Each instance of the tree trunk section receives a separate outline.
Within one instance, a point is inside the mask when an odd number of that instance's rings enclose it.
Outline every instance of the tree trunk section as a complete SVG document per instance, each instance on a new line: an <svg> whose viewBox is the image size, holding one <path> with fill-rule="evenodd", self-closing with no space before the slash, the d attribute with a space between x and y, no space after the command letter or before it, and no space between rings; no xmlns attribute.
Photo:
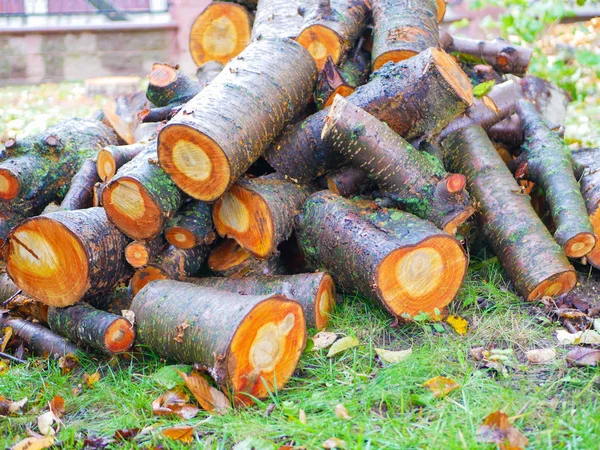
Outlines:
<svg viewBox="0 0 600 450"><path fill-rule="evenodd" d="M102 182L107 182L114 176L119 168L130 161L146 148L148 144L147 142L137 142L133 144L121 146L108 146L99 151L96 161L97 167L97 172L99 177Z"/></svg>
<svg viewBox="0 0 600 450"><path fill-rule="evenodd" d="M243 248L235 241L231 239L226 239L219 243L211 252L208 259L208 265L210 270L216 274L225 277L237 278L249 276L266 276L283 275L288 273L279 256L275 255L265 259L260 259L255 257L249 252Z"/></svg>
<svg viewBox="0 0 600 450"><path fill-rule="evenodd" d="M94 307L111 313L117 315L122 315L122 311L131 309L131 303L133 299L133 294L129 285L129 280L125 280L118 283L111 292L87 299L87 302Z"/></svg>
<svg viewBox="0 0 600 450"><path fill-rule="evenodd" d="M292 39L296 39L302 27L303 19L302 15L305 11L307 4L302 0L259 0L256 9L254 22L251 35L251 42L260 39L287 38Z"/></svg>
<svg viewBox="0 0 600 450"><path fill-rule="evenodd" d="M125 249L125 257L128 263L135 269L144 267L152 260L164 251L167 245L168 245L164 237L160 235L148 242L139 241L135 241L128 244Z"/></svg>
<svg viewBox="0 0 600 450"><path fill-rule="evenodd" d="M353 166L344 166L335 170L324 176L320 183L324 185L323 187L331 191L336 194L347 198L363 194L369 187L371 183L366 173L362 170Z"/></svg>
<svg viewBox="0 0 600 450"><path fill-rule="evenodd" d="M316 106L320 109L330 106L335 96L340 95L346 98L355 91L357 87L365 83L367 80L369 72L369 66L365 57L361 51L357 51L353 57L346 60L341 66L337 66L329 56L319 74L317 85L315 89L314 97Z"/></svg>
<svg viewBox="0 0 600 450"><path fill-rule="evenodd" d="M200 92L201 88L200 84L179 71L177 66L172 66L168 64L154 63L149 78L149 84L146 93L147 99L156 107L161 107L177 105L185 103L190 100Z"/></svg>
<svg viewBox="0 0 600 450"><path fill-rule="evenodd" d="M187 249L202 245L211 244L217 237L214 229L211 210L210 206L204 202L198 201L190 200L180 209L175 217L170 220L165 231L165 237L170 244L183 249Z"/></svg>
<svg viewBox="0 0 600 450"><path fill-rule="evenodd" d="M60 204L59 210L73 210L89 208L93 206L93 190L98 178L96 163L95 159L87 159L82 165L71 181L70 187L64 198Z"/></svg>

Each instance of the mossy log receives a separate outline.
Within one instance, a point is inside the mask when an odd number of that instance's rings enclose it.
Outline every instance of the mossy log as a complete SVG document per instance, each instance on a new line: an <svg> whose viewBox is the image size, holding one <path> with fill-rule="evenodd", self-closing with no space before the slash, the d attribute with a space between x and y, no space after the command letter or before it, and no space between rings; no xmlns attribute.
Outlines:
<svg viewBox="0 0 600 450"><path fill-rule="evenodd" d="M122 311L126 310L130 310L132 300L134 296L130 286L129 280L123 280L114 287L111 292L99 295L87 299L85 301L94 307L111 313L117 315L122 315Z"/></svg>
<svg viewBox="0 0 600 450"><path fill-rule="evenodd" d="M102 203L110 220L125 234L135 240L151 240L162 232L170 219L174 216L184 200L183 194L159 164L156 149L156 140L147 144L146 148L128 163L121 167L117 173L107 184L102 193Z"/></svg>
<svg viewBox="0 0 600 450"><path fill-rule="evenodd" d="M469 191L479 206L479 212L483 233L520 294L528 300L533 300L546 296L558 296L571 290L576 284L576 275L563 250L552 237L533 209L528 196L522 194L517 183L482 128L474 125L455 132L443 141L446 166L465 175Z"/></svg>
<svg viewBox="0 0 600 450"><path fill-rule="evenodd" d="M135 334L132 323L123 317L100 310L84 303L63 308L50 307L48 311L48 323L51 330L58 334L83 347L89 347L102 353L109 354L121 353L126 351L133 345Z"/></svg>
<svg viewBox="0 0 600 450"><path fill-rule="evenodd" d="M278 136L287 122L303 109L310 99L317 75L314 61L308 52L298 44L288 39L261 39L252 43L237 57L230 61L220 75L192 100L161 130L158 140L158 154L161 166L181 189L194 198L205 201L215 201L261 156L274 138Z"/></svg>
<svg viewBox="0 0 600 450"><path fill-rule="evenodd" d="M213 221L218 234L223 237L229 237L235 239L239 245L259 258L266 258L276 253L278 245L290 237L293 231L293 220L306 199L314 191L311 187L298 184L293 182L267 176L258 178L240 180L215 203L213 211Z"/></svg>
<svg viewBox="0 0 600 450"><path fill-rule="evenodd" d="M302 27L303 21L303 15L308 4L302 0L259 0L257 6L251 36L251 41L262 39L285 38L296 39Z"/></svg>
<svg viewBox="0 0 600 450"><path fill-rule="evenodd" d="M295 369L306 343L306 328L304 315L300 304L279 294L261 295L241 295L180 282L163 280L154 282L146 286L133 300L132 309L135 313L138 341L164 357L204 366L218 385L231 391L237 400L243 403L252 403L252 397L262 399L275 390L283 388Z"/></svg>
<svg viewBox="0 0 600 450"><path fill-rule="evenodd" d="M29 350L35 355L57 359L68 354L76 354L80 352L79 348L72 344L66 339L41 325L19 318L14 318L7 316L0 316L0 329L7 327L11 327L15 336L17 336L25 342Z"/></svg>
<svg viewBox="0 0 600 450"><path fill-rule="evenodd" d="M4 213L0 212L0 249L4 248L5 243L12 228L17 225L25 219L24 217L12 212ZM3 252L0 250L0 260L4 258Z"/></svg>
<svg viewBox="0 0 600 450"><path fill-rule="evenodd" d="M211 244L217 237L214 229L211 209L209 205L201 201L189 200L178 212L176 216L169 221L165 230L165 237L170 244L180 248L187 249L202 245Z"/></svg>
<svg viewBox="0 0 600 450"><path fill-rule="evenodd" d="M172 66L168 64L160 63L154 63L149 77L149 84L146 93L147 99L156 107L164 107L170 105L176 105L185 103L190 100L201 91L201 85L196 81L191 79L186 75L179 71L178 66Z"/></svg>
<svg viewBox="0 0 600 450"><path fill-rule="evenodd" d="M253 17L246 7L235 3L214 1L205 8L192 25L190 32L189 48L193 60L199 67L210 61L218 61L225 64L235 57L247 46L250 41Z"/></svg>
<svg viewBox="0 0 600 450"><path fill-rule="evenodd" d="M85 296L109 291L122 278L127 275L129 269L123 255L128 240L108 219L103 208L91 208L86 210L61 211L27 219L10 232L6 254L7 272L18 287L35 299L52 306L64 307L76 303Z"/></svg>
<svg viewBox="0 0 600 450"><path fill-rule="evenodd" d="M179 280L193 276L198 272L207 258L209 253L209 246L199 246L189 249L182 249L169 245L163 252L143 268L137 269L131 281L130 285L133 295L137 295L140 290L151 281L164 279Z"/></svg>
<svg viewBox="0 0 600 450"><path fill-rule="evenodd" d="M332 57L328 57L323 68L320 72L314 94L314 98L317 108L322 109L330 105L337 94L346 97L353 93L357 87L365 83L367 80L369 72L369 65L365 56L365 52L358 50L339 66L334 63Z"/></svg>
<svg viewBox="0 0 600 450"><path fill-rule="evenodd" d="M137 142L131 145L115 146L107 146L99 151L96 159L97 171L99 177L102 182L107 182L114 176L119 168L130 161L146 148L148 144L147 142Z"/></svg>
<svg viewBox="0 0 600 450"><path fill-rule="evenodd" d="M265 259L260 259L255 257L232 239L226 239L219 243L211 252L208 258L208 266L211 271L218 275L225 277L237 278L249 276L266 276L283 275L288 273L288 271L282 262L279 256L275 255Z"/></svg>
<svg viewBox="0 0 600 450"><path fill-rule="evenodd" d="M311 196L305 203L302 211L296 218L296 230L298 241L311 268L329 270L339 288L348 293L356 292L382 306L395 316L409 319L420 313L426 313L434 317L455 298L465 276L468 260L459 242L452 236L436 228L430 223L405 212L397 211L380 219L377 212L363 209L349 201L328 191L322 191ZM393 221L392 229L388 230L386 221Z"/></svg>
<svg viewBox="0 0 600 450"><path fill-rule="evenodd" d="M554 238L565 250L567 256L574 258L580 258L591 252L595 246L597 240L593 226L589 219L585 203L581 194L580 187L574 173L574 162L571 150L566 144L563 139L550 129L532 104L525 100L520 100L517 105L517 110L524 132L524 143L518 160L521 165L520 169L525 178L535 182L544 192L552 214L553 221L556 227Z"/></svg>
<svg viewBox="0 0 600 450"><path fill-rule="evenodd" d="M322 70L328 57L332 59L334 64L338 64L361 35L370 15L370 6L368 0L316 0L311 8L304 11L304 19L302 29L295 40L306 48L315 60L318 70Z"/></svg>
<svg viewBox="0 0 600 450"><path fill-rule="evenodd" d="M165 250L168 244L163 236L159 235L150 241L146 242L140 241L135 241L128 244L125 249L125 258L130 265L134 268L141 268L146 266L149 262L155 258Z"/></svg>
<svg viewBox="0 0 600 450"><path fill-rule="evenodd" d="M432 222L439 228L451 234L456 233L457 228L475 212L465 188L467 183L463 175L457 174L449 174L444 168L442 161L427 153L417 150L382 122L339 95L329 110L322 136L328 142L329 147L345 156L355 165L368 173L375 183L406 211Z"/></svg>
<svg viewBox="0 0 600 450"><path fill-rule="evenodd" d="M466 75L449 55L436 49L428 49L417 56L397 64L388 64L373 75L368 83L358 88L347 98L351 103L374 115L378 119L386 123L396 132L409 141L421 137L429 138L437 135L456 117L463 113L473 102L472 88ZM270 165L280 173L298 181L311 181L340 165L344 160L339 154L329 148L320 136L328 113L326 108L300 122L288 127L284 132L270 147L264 156Z"/></svg>
<svg viewBox="0 0 600 450"><path fill-rule="evenodd" d="M212 277L208 278L189 278L184 281L197 285L236 293L244 295L258 295L281 294L288 298L299 302L303 309L307 325L312 328L324 329L329 322L330 315L335 308L336 294L333 278L326 272L310 273L282 276L266 276L235 278Z"/></svg>
<svg viewBox="0 0 600 450"><path fill-rule="evenodd" d="M373 70L377 70L389 61L396 63L412 57L431 47L437 48L439 43L438 10L439 1L433 0L373 0L373 35L372 64Z"/></svg>
<svg viewBox="0 0 600 450"><path fill-rule="evenodd" d="M328 189L334 193L343 197L351 197L363 194L369 187L371 183L370 180L365 171L353 166L343 166L323 176L321 183L324 188Z"/></svg>
<svg viewBox="0 0 600 450"><path fill-rule="evenodd" d="M82 164L80 168L72 178L69 189L59 206L59 210L73 210L89 208L93 206L93 195L94 187L98 179L96 163L95 159L87 159Z"/></svg>

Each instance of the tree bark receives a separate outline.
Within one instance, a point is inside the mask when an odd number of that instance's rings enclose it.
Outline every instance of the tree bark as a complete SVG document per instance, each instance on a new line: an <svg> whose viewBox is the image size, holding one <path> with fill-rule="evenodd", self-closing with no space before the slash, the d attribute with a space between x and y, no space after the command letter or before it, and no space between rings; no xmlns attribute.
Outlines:
<svg viewBox="0 0 600 450"><path fill-rule="evenodd" d="M95 159L88 159L82 163L82 165L72 179L69 189L64 198L60 204L59 210L71 210L84 209L92 207L93 199L93 190L98 178L96 163Z"/></svg>
<svg viewBox="0 0 600 450"><path fill-rule="evenodd" d="M161 107L177 105L185 103L190 100L201 91L200 83L190 78L178 70L178 66L172 66L168 64L154 63L149 77L149 84L146 93L147 99L156 107Z"/></svg>
<svg viewBox="0 0 600 450"><path fill-rule="evenodd" d="M97 172L99 177L102 182L107 182L113 177L119 168L130 161L146 148L149 142L137 142L133 144L121 146L108 146L99 151L96 161L97 167Z"/></svg>
<svg viewBox="0 0 600 450"><path fill-rule="evenodd" d="M237 278L249 276L265 276L284 275L288 273L279 256L275 255L265 259L260 259L255 257L232 239L225 239L212 250L208 259L208 265L210 270L216 274L225 277Z"/></svg>
<svg viewBox="0 0 600 450"><path fill-rule="evenodd" d="M4 248L6 241L11 230L15 226L21 222L26 218L12 212L4 213L0 212L0 248ZM0 252L0 260L3 260L4 258L3 252Z"/></svg>
<svg viewBox="0 0 600 450"><path fill-rule="evenodd" d="M353 166L343 166L325 175L321 181L322 186L336 194L347 198L363 194L369 187L371 183L366 173L362 170Z"/></svg>
<svg viewBox="0 0 600 450"><path fill-rule="evenodd" d="M139 241L135 241L128 244L125 249L125 257L128 263L134 268L141 268L146 266L151 261L164 251L168 244L163 236L160 235L148 242Z"/></svg>
<svg viewBox="0 0 600 450"><path fill-rule="evenodd" d="M203 202L190 200L180 209L175 217L170 220L165 231L165 237L170 244L183 249L187 249L202 245L211 244L217 237L214 229L211 210L210 206Z"/></svg>
<svg viewBox="0 0 600 450"><path fill-rule="evenodd" d="M95 296L87 299L87 302L94 307L111 313L117 315L121 315L123 310L131 310L131 303L133 299L133 294L129 284L129 280L123 280L114 287L111 292Z"/></svg>
<svg viewBox="0 0 600 450"><path fill-rule="evenodd" d="M307 4L302 0L259 0L257 5L251 37L251 41L263 39L283 38L296 39L301 29L303 21L303 15Z"/></svg>

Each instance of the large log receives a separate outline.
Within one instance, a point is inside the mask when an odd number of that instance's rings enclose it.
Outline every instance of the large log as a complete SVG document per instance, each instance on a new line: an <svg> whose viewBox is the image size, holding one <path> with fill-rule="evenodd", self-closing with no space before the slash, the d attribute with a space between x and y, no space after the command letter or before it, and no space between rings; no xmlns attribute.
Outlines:
<svg viewBox="0 0 600 450"><path fill-rule="evenodd" d="M192 100L161 130L158 140L158 154L161 166L184 192L197 199L205 201L213 201L219 198L262 154L273 139L278 135L289 120L302 110L310 98L316 78L316 69L314 61L308 52L298 44L288 39L261 39L250 44L240 55L229 62L220 75Z"/></svg>
<svg viewBox="0 0 600 450"><path fill-rule="evenodd" d="M428 49L417 56L397 64L389 64L374 74L368 83L359 88L347 98L353 104L363 109L389 125L394 131L408 140L423 137L434 137L456 117L463 113L473 102L472 88L465 74L450 56L436 49ZM321 137L322 130L328 113L327 108L288 128L270 147L265 156L270 165L280 173L298 181L309 181L339 166L343 161L342 157L328 147Z"/></svg>
<svg viewBox="0 0 600 450"><path fill-rule="evenodd" d="M110 291L115 284L128 273L128 266L124 258L124 251L128 240L107 218L103 208L91 208L85 210L61 211L27 219L10 232L6 254L7 271L17 286L32 297L49 305L62 307L76 303L86 295L92 295Z"/></svg>
<svg viewBox="0 0 600 450"><path fill-rule="evenodd" d="M138 341L164 357L204 366L219 386L231 390L237 400L246 403L252 402L252 398L263 398L275 390L283 388L295 369L306 343L306 329L303 311L298 303L278 294L257 296L251 295L240 295L180 282L162 280L150 283L134 298L131 308L135 315Z"/></svg>
<svg viewBox="0 0 600 450"><path fill-rule="evenodd" d="M165 230L165 237L170 244L180 248L186 249L201 245L210 244L217 238L213 225L212 214L210 206L203 202L190 200L180 209L175 217L169 221Z"/></svg>
<svg viewBox="0 0 600 450"><path fill-rule="evenodd" d="M289 273L277 254L266 259L260 259L255 257L249 252L243 248L235 241L231 239L226 239L219 243L211 252L208 259L208 266L211 271L220 276L236 278L248 276L264 276L283 275Z"/></svg>
<svg viewBox="0 0 600 450"><path fill-rule="evenodd" d="M465 222L474 212L469 196L465 189L466 183L463 175L447 173L441 161L430 154L417 150L387 126L365 111L352 104L345 98L338 95L330 109L322 135L332 149L340 153L361 169L366 171L379 187L385 192L406 211L432 222L439 228L451 234L455 234L458 226Z"/></svg>
<svg viewBox="0 0 600 450"><path fill-rule="evenodd" d="M349 293L356 292L387 309L393 316L409 319L420 313L425 313L435 317L453 300L462 284L467 268L468 260L462 248L456 239L427 222L408 213L397 211L379 216L377 211L362 208L328 191L323 191L310 196L296 220L296 231L299 243L309 264L315 269L329 270L340 289Z"/></svg>
<svg viewBox="0 0 600 450"><path fill-rule="evenodd" d="M284 38L296 39L301 29L303 21L303 15L307 5L303 0L260 0L257 5L251 37L251 41L255 41L261 39Z"/></svg>
<svg viewBox="0 0 600 450"><path fill-rule="evenodd" d="M190 100L200 92L201 87L198 81L193 80L178 70L178 66L172 66L168 64L160 63L154 63L151 72L148 77L149 83L146 93L147 99L156 107L163 107L171 105L183 104Z"/></svg>
<svg viewBox="0 0 600 450"><path fill-rule="evenodd" d="M529 301L546 296L560 295L569 291L576 285L576 275L563 250L554 240L533 209L528 196L522 194L517 183L482 128L474 125L455 132L443 141L446 166L466 175L469 191L478 205L482 229L486 238L492 247L519 293Z"/></svg>
<svg viewBox="0 0 600 450"><path fill-rule="evenodd" d="M106 182L112 178L120 167L132 160L136 156L146 148L148 143L142 141L130 145L116 146L108 146L99 151L96 159L97 171L99 177L102 182Z"/></svg>

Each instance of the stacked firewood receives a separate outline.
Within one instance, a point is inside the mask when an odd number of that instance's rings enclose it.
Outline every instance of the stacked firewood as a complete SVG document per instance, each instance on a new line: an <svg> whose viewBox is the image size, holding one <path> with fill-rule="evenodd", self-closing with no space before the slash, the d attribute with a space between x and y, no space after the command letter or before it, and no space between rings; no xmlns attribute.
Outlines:
<svg viewBox="0 0 600 450"><path fill-rule="evenodd" d="M444 1L428 0L261 0L254 2L214 2L196 19L190 39L190 51L200 67L194 80L169 64L154 64L144 102L136 102L135 117L155 127L134 140L110 111L102 116L118 133L99 121L73 119L59 124L38 135L8 140L0 167L1 227L7 275L7 305L14 313L0 318L0 324L12 326L39 353L62 354L75 350L72 343L109 354L128 350L135 339L164 357L205 366L218 385L227 387L240 401L267 396L269 388L282 388L293 372L305 345L307 328L325 328L336 301L336 289L371 300L402 321L426 314L437 320L460 290L468 267L466 234L478 231L497 255L518 293L528 300L564 294L574 287L577 276L568 258L583 259L600 268L595 228L600 226L599 150L570 151L560 134L569 99L564 91L541 79L526 75L532 51L502 41L475 41L451 36L438 28L446 10ZM135 327L119 315L124 309L134 313Z"/></svg>

